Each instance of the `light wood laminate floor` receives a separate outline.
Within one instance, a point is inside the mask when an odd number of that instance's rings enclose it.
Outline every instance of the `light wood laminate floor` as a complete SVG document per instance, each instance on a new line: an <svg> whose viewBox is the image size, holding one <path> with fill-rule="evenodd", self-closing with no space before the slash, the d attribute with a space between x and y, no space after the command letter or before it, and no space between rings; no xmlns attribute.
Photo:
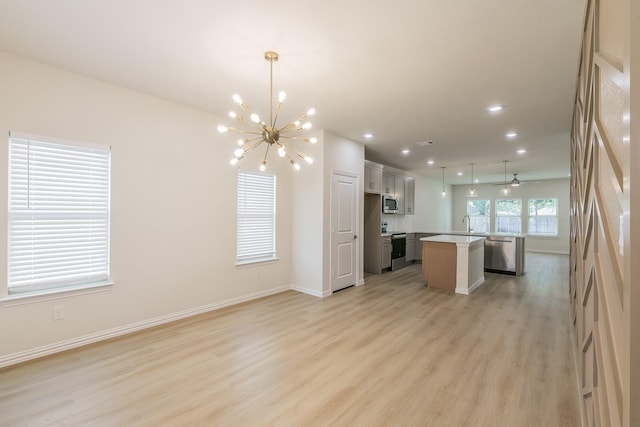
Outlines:
<svg viewBox="0 0 640 427"><path fill-rule="evenodd" d="M579 426L577 382L572 353L568 292L568 256L527 253L527 275L518 277L487 273L487 281L470 296L452 295L424 287L419 264L395 272L367 276L365 286L350 288L323 299L289 291L112 340L0 370L0 425L5 426L470 426Z"/></svg>

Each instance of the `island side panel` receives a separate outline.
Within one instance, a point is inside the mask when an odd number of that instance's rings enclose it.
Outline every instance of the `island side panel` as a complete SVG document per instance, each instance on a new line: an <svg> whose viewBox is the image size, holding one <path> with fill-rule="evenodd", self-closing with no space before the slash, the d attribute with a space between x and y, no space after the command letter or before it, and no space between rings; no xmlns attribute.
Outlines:
<svg viewBox="0 0 640 427"><path fill-rule="evenodd" d="M474 242L466 248L458 247L458 269L460 269L460 261L461 251L464 250L465 258L462 268L466 268L464 281L462 282L459 275L455 292L461 294L468 295L485 281L484 272L484 245L483 240L479 242Z"/></svg>
<svg viewBox="0 0 640 427"><path fill-rule="evenodd" d="M423 241L422 260L422 266L423 278L429 287L447 290L454 292L456 285L456 263L457 253L455 244L449 243Z"/></svg>

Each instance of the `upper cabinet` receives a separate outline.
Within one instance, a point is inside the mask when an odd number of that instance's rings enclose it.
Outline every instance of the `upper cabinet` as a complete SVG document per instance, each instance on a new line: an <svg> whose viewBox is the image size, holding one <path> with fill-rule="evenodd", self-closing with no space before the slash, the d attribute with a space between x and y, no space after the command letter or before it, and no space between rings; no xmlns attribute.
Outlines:
<svg viewBox="0 0 640 427"><path fill-rule="evenodd" d="M398 214L405 214L405 177L401 176L394 176L395 183L394 188L395 191L394 196L398 201Z"/></svg>
<svg viewBox="0 0 640 427"><path fill-rule="evenodd" d="M387 173L383 173L383 178L382 182L383 184L382 193L386 196L395 196L395 176L391 174Z"/></svg>
<svg viewBox="0 0 640 427"><path fill-rule="evenodd" d="M406 177L404 183L404 213L408 215L413 215L415 208L415 182L414 178Z"/></svg>
<svg viewBox="0 0 640 427"><path fill-rule="evenodd" d="M365 193L380 194L382 193L382 180L383 176L382 167L379 165L371 163L365 163Z"/></svg>
<svg viewBox="0 0 640 427"><path fill-rule="evenodd" d="M398 199L398 214L415 215L415 206L414 202L415 196L415 179L411 177L406 177L403 175L395 175L389 171L385 172L385 168L383 165L369 161L365 161L364 174L364 192L368 194L380 194L386 196L394 197Z"/></svg>

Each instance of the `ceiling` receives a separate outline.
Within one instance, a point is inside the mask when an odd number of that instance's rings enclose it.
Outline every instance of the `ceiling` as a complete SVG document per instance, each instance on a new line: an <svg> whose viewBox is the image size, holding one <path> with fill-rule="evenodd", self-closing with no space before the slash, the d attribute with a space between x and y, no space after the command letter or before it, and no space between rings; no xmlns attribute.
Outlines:
<svg viewBox="0 0 640 427"><path fill-rule="evenodd" d="M286 89L288 96L281 115L290 120L312 106L317 109L313 127L326 129L365 144L367 159L440 180L444 165L447 184L469 183L472 162L479 182L501 182L504 178L502 160L508 160L508 180L514 171L522 181L568 177L569 169L569 143L579 52L584 0L469 0L449 1L421 0L394 2L378 0L319 1L299 0L248 0L243 2L200 0L0 0L0 49L223 116L234 106L230 96L237 91L255 112L268 115L268 64L263 57L265 50L277 51L281 59L273 65L274 90ZM505 105L503 112L491 113L486 109L493 104ZM513 130L519 134L512 139L504 135ZM368 131L375 135L369 141L362 136ZM526 154L516 154L517 149L526 149ZM403 155L401 149L409 149L411 154Z"/></svg>

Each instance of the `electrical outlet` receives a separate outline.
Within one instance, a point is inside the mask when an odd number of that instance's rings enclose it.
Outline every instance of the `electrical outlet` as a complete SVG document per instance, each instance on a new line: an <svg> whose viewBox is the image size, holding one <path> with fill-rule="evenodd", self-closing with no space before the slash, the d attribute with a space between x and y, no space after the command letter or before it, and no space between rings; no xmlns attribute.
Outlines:
<svg viewBox="0 0 640 427"><path fill-rule="evenodd" d="M62 305L55 305L54 307L53 305L52 316L53 320L59 320L64 318L64 306Z"/></svg>

